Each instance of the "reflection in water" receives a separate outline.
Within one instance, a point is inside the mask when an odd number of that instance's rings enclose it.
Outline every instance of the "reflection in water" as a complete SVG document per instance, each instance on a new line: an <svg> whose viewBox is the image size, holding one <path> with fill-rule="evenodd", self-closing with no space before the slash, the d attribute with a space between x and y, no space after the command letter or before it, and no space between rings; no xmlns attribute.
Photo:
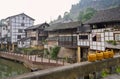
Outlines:
<svg viewBox="0 0 120 79"><path fill-rule="evenodd" d="M4 59L0 58L0 78L6 78L7 77L19 75L25 73L30 72L30 70L24 67L22 64L15 62Z"/></svg>

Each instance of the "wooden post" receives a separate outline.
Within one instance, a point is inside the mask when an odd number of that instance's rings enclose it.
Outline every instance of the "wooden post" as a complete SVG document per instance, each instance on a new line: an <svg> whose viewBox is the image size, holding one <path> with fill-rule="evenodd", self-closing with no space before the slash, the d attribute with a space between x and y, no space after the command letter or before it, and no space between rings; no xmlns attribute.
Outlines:
<svg viewBox="0 0 120 79"><path fill-rule="evenodd" d="M8 49L10 53L10 49L11 47L9 43L8 48Z"/></svg>
<svg viewBox="0 0 120 79"><path fill-rule="evenodd" d="M58 59L56 59L56 63L58 64Z"/></svg>
<svg viewBox="0 0 120 79"><path fill-rule="evenodd" d="M49 64L50 62L50 58L48 58Z"/></svg>
<svg viewBox="0 0 120 79"><path fill-rule="evenodd" d="M3 48L3 44L1 42L1 50Z"/></svg>
<svg viewBox="0 0 120 79"><path fill-rule="evenodd" d="M41 62L43 62L43 57L41 57Z"/></svg>
<svg viewBox="0 0 120 79"><path fill-rule="evenodd" d="M36 54L35 56L35 63L36 61Z"/></svg>
<svg viewBox="0 0 120 79"><path fill-rule="evenodd" d="M64 58L63 60L63 66L64 64Z"/></svg>
<svg viewBox="0 0 120 79"><path fill-rule="evenodd" d="M14 49L14 42L12 45L12 52Z"/></svg>
<svg viewBox="0 0 120 79"><path fill-rule="evenodd" d="M78 47L77 52L77 62L80 62L81 60L81 49L82 48Z"/></svg>

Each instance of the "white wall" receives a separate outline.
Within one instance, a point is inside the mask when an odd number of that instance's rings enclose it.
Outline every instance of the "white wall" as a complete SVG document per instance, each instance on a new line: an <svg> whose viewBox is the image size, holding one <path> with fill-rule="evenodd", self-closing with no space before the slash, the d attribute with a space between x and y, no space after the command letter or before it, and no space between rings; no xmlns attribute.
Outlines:
<svg viewBox="0 0 120 79"><path fill-rule="evenodd" d="M104 31L106 29L93 29L91 34L90 35L90 49L97 50L99 50L104 51L105 49L105 41L104 36L105 38ZM92 38L94 35L100 35L101 38L99 39L102 41L93 41Z"/></svg>
<svg viewBox="0 0 120 79"><path fill-rule="evenodd" d="M81 33L77 35L77 42L78 40L77 45L80 46L89 46L90 40L89 42L90 38L90 34L88 33ZM88 35L88 39L86 40L79 39L79 35Z"/></svg>
<svg viewBox="0 0 120 79"><path fill-rule="evenodd" d="M18 44L18 48L29 47L30 47L30 39L24 41L20 41L16 44Z"/></svg>
<svg viewBox="0 0 120 79"><path fill-rule="evenodd" d="M21 38L24 38L25 37L25 33L24 30L29 27L33 25L34 21L30 18L23 14L19 15L18 15L9 19L10 23L10 25L11 29L10 27L11 33L9 33L11 37L11 42L14 43L12 42L16 42L20 39L17 39L17 36L20 35L21 35ZM23 31L21 34L20 32L19 34L18 29L22 29ZM21 26L22 23L24 23L24 26ZM24 20L23 18L24 16Z"/></svg>

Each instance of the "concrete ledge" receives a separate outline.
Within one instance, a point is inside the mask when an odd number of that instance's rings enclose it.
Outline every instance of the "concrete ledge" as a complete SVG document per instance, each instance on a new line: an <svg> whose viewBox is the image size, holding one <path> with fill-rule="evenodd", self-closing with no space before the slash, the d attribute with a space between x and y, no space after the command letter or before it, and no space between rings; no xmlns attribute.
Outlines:
<svg viewBox="0 0 120 79"><path fill-rule="evenodd" d="M101 61L91 62L86 62L78 63L71 65L60 67L48 69L34 72L26 74L24 74L19 76L8 78L9 79L75 79L79 77L77 76L81 77L79 76L84 76L94 72L100 71L105 68L118 65L119 63L120 65L120 56L116 56L116 57L109 59L105 59Z"/></svg>

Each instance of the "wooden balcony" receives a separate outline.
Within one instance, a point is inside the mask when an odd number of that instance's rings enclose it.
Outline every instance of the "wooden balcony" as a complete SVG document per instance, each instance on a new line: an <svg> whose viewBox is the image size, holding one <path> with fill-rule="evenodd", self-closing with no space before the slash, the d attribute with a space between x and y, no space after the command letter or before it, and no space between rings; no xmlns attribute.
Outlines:
<svg viewBox="0 0 120 79"><path fill-rule="evenodd" d="M70 41L72 42L68 41L60 41L59 40L58 45L62 47L72 48L76 48L77 46L77 42L74 42Z"/></svg>
<svg viewBox="0 0 120 79"><path fill-rule="evenodd" d="M48 34L46 33L39 33L39 36L48 36Z"/></svg>
<svg viewBox="0 0 120 79"><path fill-rule="evenodd" d="M72 48L76 48L77 46L77 36L60 36L58 41L58 45L62 47Z"/></svg>
<svg viewBox="0 0 120 79"><path fill-rule="evenodd" d="M117 45L110 44L106 42L105 43L105 47L107 48L120 49L120 43L115 44Z"/></svg>

